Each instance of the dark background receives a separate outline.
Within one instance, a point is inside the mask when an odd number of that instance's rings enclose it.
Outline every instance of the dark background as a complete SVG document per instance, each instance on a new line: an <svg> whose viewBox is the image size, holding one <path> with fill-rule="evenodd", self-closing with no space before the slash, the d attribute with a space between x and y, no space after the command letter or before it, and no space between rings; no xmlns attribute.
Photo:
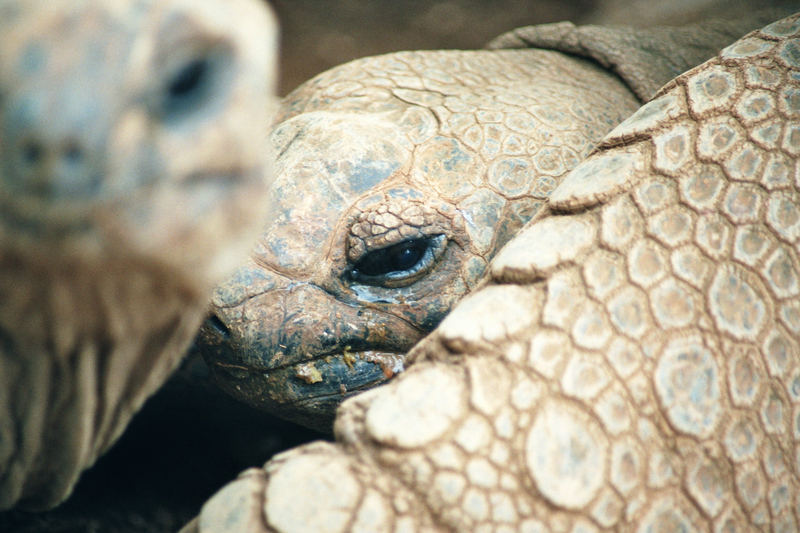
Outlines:
<svg viewBox="0 0 800 533"><path fill-rule="evenodd" d="M333 66L355 58L400 50L416 49L479 48L492 38L505 31L523 25L562 20L582 20L596 9L597 0L500 0L460 0L438 1L414 0L395 1L387 0L348 0L333 2L326 0L276 0L271 2L281 22L282 34L281 94L285 94L303 81Z"/></svg>
<svg viewBox="0 0 800 533"><path fill-rule="evenodd" d="M26 533L41 532L69 533L88 532L158 533L177 530L200 510L201 503L244 468L262 465L272 454L311 439L326 437L257 412L185 378L185 374L176 377L146 404L116 446L84 475L74 495L60 507L48 513L34 514L16 511L0 515L0 531ZM275 0L273 4L282 25L281 94L285 94L303 81L332 66L354 58L405 49L478 48L497 35L518 26L563 20L585 23L604 22L643 25L691 22L708 13L730 13L764 3L758 0L461 0L439 1L405 0L342 0Z"/></svg>
<svg viewBox="0 0 800 533"><path fill-rule="evenodd" d="M495 36L519 26L567 20L579 23L629 24L639 26L688 23L713 14L732 16L769 5L800 6L799 0L440 0L271 0L281 22L282 32L281 94L285 94L300 83L333 66L355 58L394 51L414 49L479 48Z"/></svg>

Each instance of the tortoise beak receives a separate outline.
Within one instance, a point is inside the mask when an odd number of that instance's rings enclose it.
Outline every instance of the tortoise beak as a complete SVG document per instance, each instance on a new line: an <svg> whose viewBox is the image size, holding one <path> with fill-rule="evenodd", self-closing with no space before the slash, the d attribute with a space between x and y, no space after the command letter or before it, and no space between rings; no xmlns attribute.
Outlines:
<svg viewBox="0 0 800 533"><path fill-rule="evenodd" d="M422 332L404 320L384 311L344 303L312 283L290 283L249 298L234 308L214 307L201 329L196 342L197 347L211 369L217 384L237 398L266 411L309 425L305 420L314 417L332 418L338 404L352 393L379 385L404 369L404 354L423 336Z"/></svg>

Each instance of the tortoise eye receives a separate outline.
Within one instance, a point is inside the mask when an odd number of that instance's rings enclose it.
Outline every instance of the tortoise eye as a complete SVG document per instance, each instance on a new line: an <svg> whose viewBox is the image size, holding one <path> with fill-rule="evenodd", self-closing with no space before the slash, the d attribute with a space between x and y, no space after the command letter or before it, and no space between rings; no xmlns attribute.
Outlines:
<svg viewBox="0 0 800 533"><path fill-rule="evenodd" d="M214 64L213 60L206 54L192 59L183 64L170 75L166 84L163 97L163 108L166 119L175 119L189 114L193 111L202 107L211 96L213 90L212 83Z"/></svg>
<svg viewBox="0 0 800 533"><path fill-rule="evenodd" d="M433 266L444 247L444 234L430 237L411 239L379 249L368 252L354 264L350 272L351 279L359 283L370 285L396 286L409 284L428 272Z"/></svg>
<svg viewBox="0 0 800 533"><path fill-rule="evenodd" d="M178 100L187 98L200 89L206 79L209 68L209 63L207 58L199 58L191 61L178 71L169 84L167 90L168 98L172 100Z"/></svg>
<svg viewBox="0 0 800 533"><path fill-rule="evenodd" d="M406 241L381 249L373 251L367 254L354 266L354 270L365 276L379 276L411 270L423 257L429 246L427 239L415 239Z"/></svg>
<svg viewBox="0 0 800 533"><path fill-rule="evenodd" d="M234 59L232 51L222 44L218 44L193 53L184 55L180 62L175 62L173 67L166 70L165 80L161 86L159 99L161 111L165 120L169 122L175 122L205 112L209 112L225 100L225 95L230 86Z"/></svg>

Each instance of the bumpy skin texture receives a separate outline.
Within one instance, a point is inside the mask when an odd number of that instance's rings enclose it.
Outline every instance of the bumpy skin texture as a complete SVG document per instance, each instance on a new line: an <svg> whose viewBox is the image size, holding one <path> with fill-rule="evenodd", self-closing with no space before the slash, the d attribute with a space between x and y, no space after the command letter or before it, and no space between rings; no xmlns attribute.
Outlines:
<svg viewBox="0 0 800 533"><path fill-rule="evenodd" d="M336 406L343 398L389 378L404 368L404 354L425 334L478 282L495 252L539 210L562 176L579 162L606 133L639 105L622 82L586 61L545 50L404 52L359 60L334 69L308 82L285 99L271 137L277 155L276 178L271 191L271 217L250 260L216 290L211 304L215 317L203 329L200 346L223 388L257 406L314 427L330 431ZM403 267L385 272L360 266L366 257L412 243Z"/></svg>
<svg viewBox="0 0 800 533"><path fill-rule="evenodd" d="M800 476L798 449L800 294L797 244L800 237L800 14L746 36L712 60L679 77L607 137L598 150L566 177L540 215L501 251L490 266L489 282L464 300L410 355L416 363L393 382L343 403L336 422L337 444L317 443L283 454L261 469L250 470L211 499L189 531L713 531L797 531Z"/></svg>
<svg viewBox="0 0 800 533"><path fill-rule="evenodd" d="M211 288L235 266L252 244L264 215L267 159L264 125L274 99L275 27L273 18L259 3L243 0L229 2L59 1L0 2L0 276L0 510L20 504L30 508L51 507L67 496L82 471L113 443L137 408L168 376L199 326Z"/></svg>
<svg viewBox="0 0 800 533"><path fill-rule="evenodd" d="M271 137L278 155L277 178L272 188L272 217L249 261L216 290L212 305L213 316L202 330L198 343L218 383L234 396L262 409L330 433L336 407L343 399L388 380L405 368L405 353L440 322L456 302L472 290L497 250L536 213L563 176L585 157L602 136L634 110L637 97L643 102L670 79L703 61L746 32L779 18L756 14L733 21L716 21L687 27L642 29L577 26L567 22L520 28L492 41L493 48L527 48L523 50L409 52L357 60L316 77L285 98Z"/></svg>

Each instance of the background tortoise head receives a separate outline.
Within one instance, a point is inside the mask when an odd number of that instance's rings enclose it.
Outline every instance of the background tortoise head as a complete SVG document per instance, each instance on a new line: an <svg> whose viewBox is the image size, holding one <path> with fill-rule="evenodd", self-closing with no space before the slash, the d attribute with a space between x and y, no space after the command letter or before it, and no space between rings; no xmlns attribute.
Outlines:
<svg viewBox="0 0 800 533"><path fill-rule="evenodd" d="M50 258L55 253L140 256L183 268L191 263L197 281L215 282L233 267L230 254L220 253L220 245L233 251L250 246L252 241L235 229L247 225L247 219L263 214L263 205L252 200L263 186L266 152L260 142L241 142L265 135L267 95L274 93L275 32L266 32L265 10L255 2L129 1L4 1L0 18L3 50L0 61L0 227L5 243L13 242L28 250L36 245Z"/></svg>
<svg viewBox="0 0 800 533"><path fill-rule="evenodd" d="M169 375L196 331L210 291L252 246L264 214L267 117L273 104L276 30L273 18L260 3L250 0L228 0L224 2L45 0L0 2L0 75L0 510L20 502L31 509L53 506L67 496L83 470L114 442L141 404Z"/></svg>
<svg viewBox="0 0 800 533"><path fill-rule="evenodd" d="M403 369L403 354L441 321L450 308L477 283L492 256L539 208L565 172L581 160L599 138L639 105L623 82L586 61L543 50L405 52L357 60L316 77L285 98L271 136L277 154L276 179L271 190L271 217L250 259L214 293L213 314L200 333L199 346L224 389L251 403L313 427L328 428L336 406L345 396L380 383Z"/></svg>

